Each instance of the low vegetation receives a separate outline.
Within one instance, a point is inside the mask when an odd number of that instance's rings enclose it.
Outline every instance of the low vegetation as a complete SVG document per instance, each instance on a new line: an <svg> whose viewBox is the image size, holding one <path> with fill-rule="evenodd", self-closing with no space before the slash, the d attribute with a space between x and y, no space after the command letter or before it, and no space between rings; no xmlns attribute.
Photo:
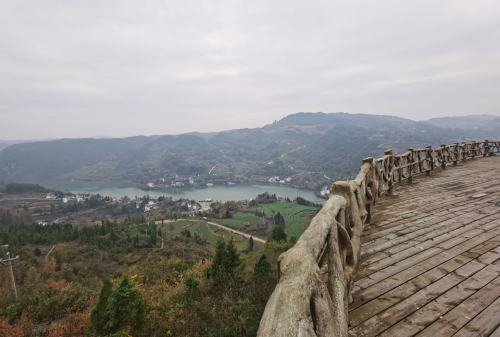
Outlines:
<svg viewBox="0 0 500 337"><path fill-rule="evenodd" d="M224 205L218 213L231 217L219 222L234 221L234 227L246 227L241 222L255 220L256 229L260 223L271 231L266 245L231 233L211 225L202 219L144 222L146 217L129 215L121 221L106 221L90 226L79 227L69 224L23 224L3 226L0 230L0 243L3 247L2 256L7 248L20 258L13 263L19 298L14 297L7 268L0 270L0 336L38 336L43 337L96 336L110 337L129 336L139 337L154 336L162 337L177 336L255 336L265 304L277 281L276 266L277 256L293 244L290 233L299 234L317 208L288 201L282 201L249 206L245 211Z"/></svg>

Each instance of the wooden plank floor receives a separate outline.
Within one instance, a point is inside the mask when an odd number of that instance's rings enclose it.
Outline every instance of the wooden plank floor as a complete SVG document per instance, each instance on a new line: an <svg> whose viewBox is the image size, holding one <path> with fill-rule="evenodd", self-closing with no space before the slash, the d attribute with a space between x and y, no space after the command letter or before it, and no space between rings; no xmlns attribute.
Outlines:
<svg viewBox="0 0 500 337"><path fill-rule="evenodd" d="M439 172L433 172L429 178L424 176L414 179L413 184L397 187L395 196L382 198L376 205L372 224L366 228L363 235L362 256L353 289L353 301L350 305L350 336L495 336L500 337L500 156L473 160Z"/></svg>

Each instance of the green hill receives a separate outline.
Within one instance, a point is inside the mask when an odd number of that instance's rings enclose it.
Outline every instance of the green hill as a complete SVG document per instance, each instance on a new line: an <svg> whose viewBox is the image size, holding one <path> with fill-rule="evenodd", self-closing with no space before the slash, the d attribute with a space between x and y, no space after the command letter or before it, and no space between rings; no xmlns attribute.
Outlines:
<svg viewBox="0 0 500 337"><path fill-rule="evenodd" d="M410 146L447 143L481 135L480 130L462 130L446 128L429 123L388 116L339 113L297 113L286 117L279 121L260 128L232 130L215 133L196 133L176 135L103 139L70 139L14 144L0 151L0 182L21 182L40 183L50 186L55 182L62 182L70 180L105 181L123 181L131 183L142 184L162 178L173 179L180 177L207 177L211 169L215 166L210 178L224 181L233 180L265 181L271 176L291 177L293 186L316 188L330 181L325 177L340 179L355 173L359 165L359 158L380 155L387 147L403 150Z"/></svg>

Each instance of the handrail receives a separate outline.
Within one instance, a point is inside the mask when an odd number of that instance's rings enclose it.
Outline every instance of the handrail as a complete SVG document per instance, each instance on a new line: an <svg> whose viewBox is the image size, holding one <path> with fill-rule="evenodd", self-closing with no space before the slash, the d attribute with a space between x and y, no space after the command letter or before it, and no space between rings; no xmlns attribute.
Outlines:
<svg viewBox="0 0 500 337"><path fill-rule="evenodd" d="M382 157L377 159L369 158L364 159L359 172L354 180L333 182L330 197L294 246L280 256L278 264L280 279L267 304L259 326L257 337L348 337L348 304L352 300L350 293L354 274L360 257L361 237L364 228L370 221L373 206L378 198L385 194L391 194L396 186L405 182L411 183L414 177L425 173L429 175L432 171L482 156L490 156L500 152L500 141L493 142L486 140L482 142L458 143L450 145L442 145L434 149L430 147L415 149L410 148L404 153L395 156L391 150L386 151Z"/></svg>

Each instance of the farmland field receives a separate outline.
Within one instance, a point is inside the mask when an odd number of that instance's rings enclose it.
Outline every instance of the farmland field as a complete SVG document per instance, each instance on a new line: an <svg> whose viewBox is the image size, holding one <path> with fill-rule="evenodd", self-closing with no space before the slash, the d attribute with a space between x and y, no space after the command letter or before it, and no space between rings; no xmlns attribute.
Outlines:
<svg viewBox="0 0 500 337"><path fill-rule="evenodd" d="M298 238L308 226L313 216L319 211L319 207L311 206L306 206L291 202L280 202L261 204L248 210L236 212L231 219L218 220L221 224L242 230L265 238L271 229L272 217L278 212L285 218L285 230L288 236ZM260 217L256 215L263 212L266 217Z"/></svg>
<svg viewBox="0 0 500 337"><path fill-rule="evenodd" d="M198 238L207 242L210 246L215 247L217 241L221 239L233 241L238 250L242 251L248 248L248 240L239 235L231 233L225 230L221 229L202 221L195 221L182 220L163 225L162 231L165 235L170 237L182 234L187 230L190 234L192 238ZM262 244L254 242L254 249L256 250L262 248Z"/></svg>

